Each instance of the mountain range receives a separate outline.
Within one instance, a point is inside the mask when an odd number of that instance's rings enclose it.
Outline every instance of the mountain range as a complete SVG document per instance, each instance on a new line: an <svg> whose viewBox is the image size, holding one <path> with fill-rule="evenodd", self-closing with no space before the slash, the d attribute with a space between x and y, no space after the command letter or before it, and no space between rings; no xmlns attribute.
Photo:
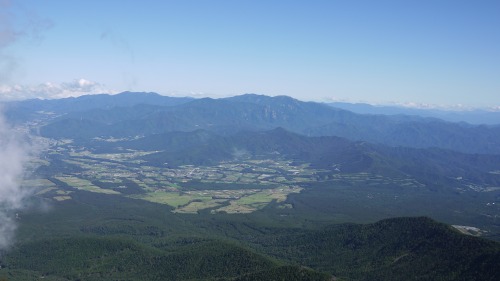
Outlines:
<svg viewBox="0 0 500 281"><path fill-rule="evenodd" d="M50 118L40 130L42 137L84 139L99 137L123 137L140 136L177 131L187 132L202 129L222 135L229 135L242 131L255 131L268 130L281 127L289 131L308 136L336 136L356 141L364 141L398 147L429 148L434 147L467 153L500 154L500 125L473 125L465 123L454 123L435 118L404 115L382 115L360 114L314 102L304 102L285 96L270 97L261 95L250 94L220 99L198 99L165 97L151 93L130 93L126 92L115 96L99 95L57 100L32 100L6 104L7 117L13 120L22 120L30 115L53 113L58 118Z"/></svg>

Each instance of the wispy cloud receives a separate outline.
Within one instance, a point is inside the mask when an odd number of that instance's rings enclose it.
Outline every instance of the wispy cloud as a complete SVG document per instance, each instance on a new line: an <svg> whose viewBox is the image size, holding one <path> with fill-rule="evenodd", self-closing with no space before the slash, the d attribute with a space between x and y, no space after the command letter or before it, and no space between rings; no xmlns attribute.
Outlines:
<svg viewBox="0 0 500 281"><path fill-rule="evenodd" d="M8 0L0 0L0 83L4 83L10 81L16 70L19 64L19 62L17 58L7 53L5 49L22 39L27 39L38 43L43 37L43 32L53 26L52 22L50 20L39 17L37 14L21 5L20 1Z"/></svg>
<svg viewBox="0 0 500 281"><path fill-rule="evenodd" d="M16 30L13 26L13 18L12 5L11 1L6 0L2 0L0 3L0 48L3 48L11 44L17 40L20 36L22 32Z"/></svg>
<svg viewBox="0 0 500 281"><path fill-rule="evenodd" d="M131 62L135 62L135 54L133 50L128 41L124 37L110 29L107 29L100 34L100 40L107 41L111 43L113 47L117 48L117 49L126 53L129 57L131 61Z"/></svg>

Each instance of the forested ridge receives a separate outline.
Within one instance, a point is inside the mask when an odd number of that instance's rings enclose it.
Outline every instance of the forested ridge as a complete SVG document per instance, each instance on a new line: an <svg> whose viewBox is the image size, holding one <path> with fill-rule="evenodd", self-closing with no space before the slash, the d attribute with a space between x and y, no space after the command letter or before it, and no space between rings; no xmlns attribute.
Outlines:
<svg viewBox="0 0 500 281"><path fill-rule="evenodd" d="M330 280L334 277L341 280L497 280L500 270L497 265L500 260L500 245L496 242L464 235L448 226L424 217L387 219L373 224L337 224L313 229L279 228L254 225L254 232L230 231L251 227L248 223L235 221L218 225L208 237L176 238L160 233L155 236L150 233L138 231L133 227L117 232L82 234L72 237L34 239L17 245L8 253L2 256L1 264L4 269L0 273L10 280L33 280L25 276L36 274L48 280L108 280L112 279L127 280ZM225 238L220 235L223 230Z"/></svg>

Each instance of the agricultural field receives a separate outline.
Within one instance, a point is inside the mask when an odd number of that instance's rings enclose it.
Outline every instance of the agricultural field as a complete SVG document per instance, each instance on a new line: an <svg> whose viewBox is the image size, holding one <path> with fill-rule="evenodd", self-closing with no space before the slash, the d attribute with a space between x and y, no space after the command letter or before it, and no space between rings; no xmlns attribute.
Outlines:
<svg viewBox="0 0 500 281"><path fill-rule="evenodd" d="M197 166L187 165L176 168L160 168L146 165L140 157L155 152L129 151L121 153L113 153L97 154L83 148L77 149L71 141L55 143L48 155L64 156L60 166L69 165L72 169L62 169L57 173L49 177L24 182L26 186L36 187L39 191L37 195L59 201L71 200L71 193L74 189L83 191L121 196L172 206L172 212L179 213L196 213L202 210L208 210L212 213L249 213L263 208L273 201L279 203L284 202L289 194L301 192L302 188L292 183L299 179L303 182L314 181L314 171L307 169L307 165L292 168L289 161L251 160L245 162L225 163L215 166ZM289 171L284 176L282 171Z"/></svg>

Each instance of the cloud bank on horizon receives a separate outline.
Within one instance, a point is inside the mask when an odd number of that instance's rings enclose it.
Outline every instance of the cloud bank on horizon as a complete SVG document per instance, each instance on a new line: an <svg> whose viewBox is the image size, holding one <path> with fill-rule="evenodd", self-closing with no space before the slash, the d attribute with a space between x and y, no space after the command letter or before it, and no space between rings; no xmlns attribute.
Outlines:
<svg viewBox="0 0 500 281"><path fill-rule="evenodd" d="M114 93L114 91L107 89L102 84L82 78L74 80L70 82L58 83L45 82L34 86L30 86L10 83L13 75L15 74L20 63L16 57L8 54L5 50L20 40L27 39L38 41L42 39L43 32L51 28L53 23L50 20L41 18L36 14L25 8L16 1L8 0L0 0L0 101L22 100L35 98L44 99L55 99L60 98L75 97L88 94L107 93Z"/></svg>
<svg viewBox="0 0 500 281"><path fill-rule="evenodd" d="M76 79L71 82L60 83L60 84L48 82L34 86L12 85L14 86L0 85L0 100L6 101L10 101L32 99L56 99L72 97L76 97L84 95L99 94L113 94L117 92L107 88L102 84L81 78L82 79Z"/></svg>

